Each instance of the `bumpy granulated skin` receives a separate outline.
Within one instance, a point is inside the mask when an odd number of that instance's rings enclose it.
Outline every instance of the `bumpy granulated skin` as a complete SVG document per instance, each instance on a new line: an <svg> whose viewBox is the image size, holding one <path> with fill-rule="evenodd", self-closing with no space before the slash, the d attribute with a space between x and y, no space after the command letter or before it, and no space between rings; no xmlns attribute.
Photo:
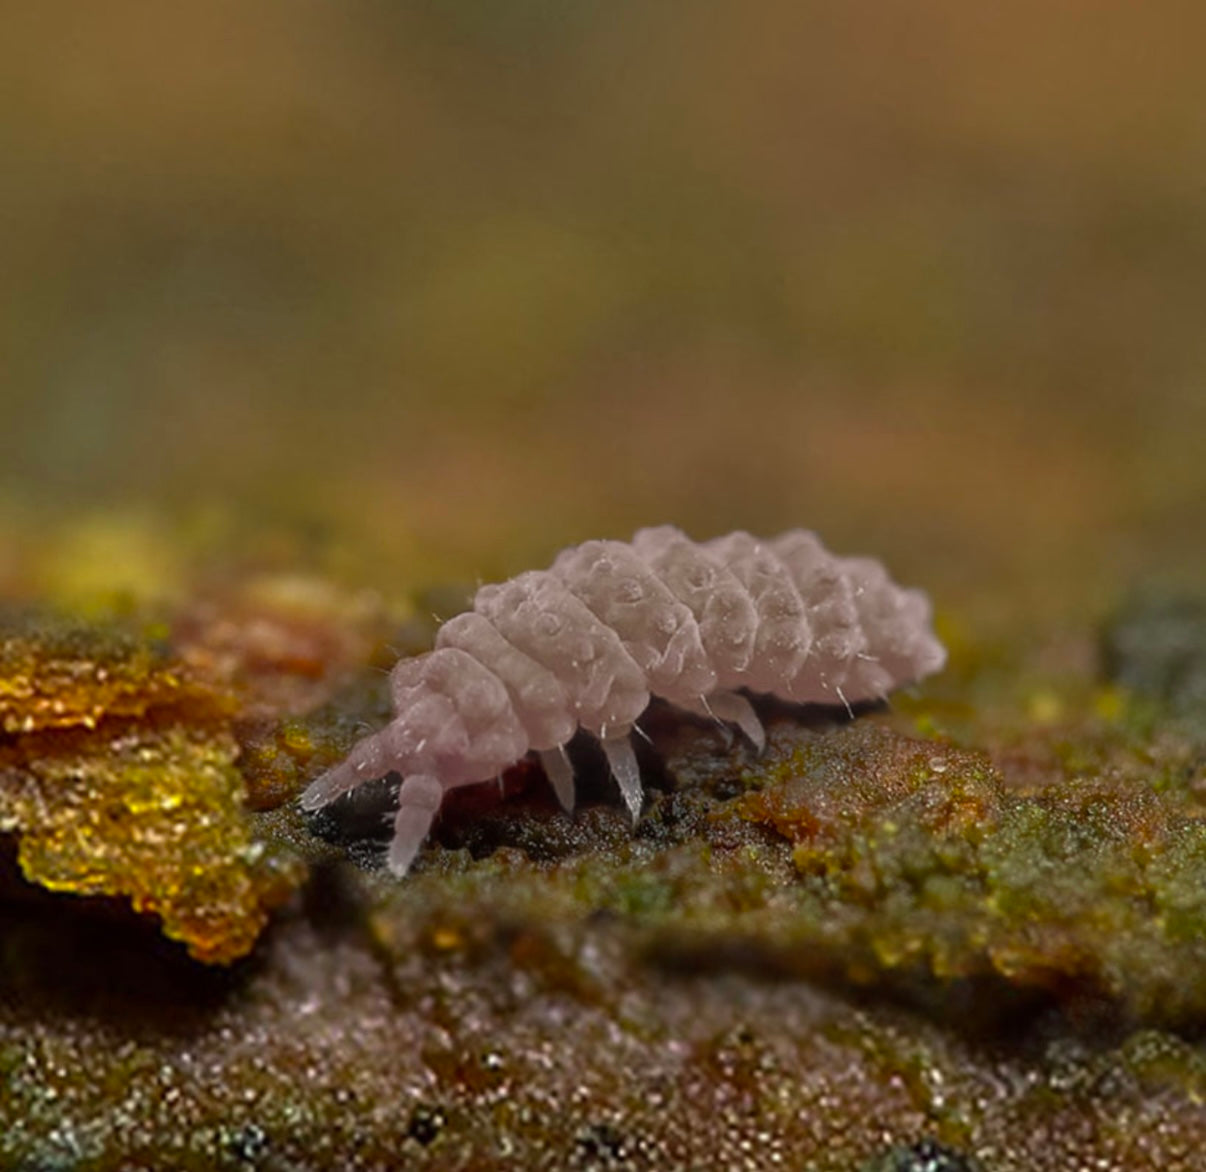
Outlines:
<svg viewBox="0 0 1206 1172"><path fill-rule="evenodd" d="M389 867L403 876L426 837L446 790L491 779L528 752L536 750L565 809L573 808L573 775L563 748L580 727L599 737L634 822L641 812L641 779L629 737L637 719L655 696L688 711L736 724L761 749L763 729L745 693L763 693L796 703L844 704L884 697L891 689L939 670L946 653L931 631L929 602L922 592L899 588L874 559L834 557L810 531L794 530L764 542L742 531L698 544L670 525L638 531L632 542L590 541L562 552L548 571L532 571L478 591L472 610L442 625L433 652L398 662L390 679L397 716L389 725L358 743L345 761L315 781L301 797L304 809L316 810L364 782L395 771L403 776Z"/></svg>

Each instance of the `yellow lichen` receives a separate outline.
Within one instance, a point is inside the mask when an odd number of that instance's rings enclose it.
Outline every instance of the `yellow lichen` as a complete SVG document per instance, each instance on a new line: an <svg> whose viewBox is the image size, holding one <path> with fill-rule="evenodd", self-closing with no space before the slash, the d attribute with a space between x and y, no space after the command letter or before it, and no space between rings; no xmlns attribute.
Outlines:
<svg viewBox="0 0 1206 1172"><path fill-rule="evenodd" d="M27 764L19 784L0 788L2 818L22 828L17 859L26 878L47 888L79 895L126 896L137 911L159 915L166 935L181 940L200 961L225 963L247 954L267 919L267 908L288 876L265 864L242 815L242 782L233 764L238 748L229 735L174 726L159 730L125 729L112 734L75 737L56 754Z"/></svg>
<svg viewBox="0 0 1206 1172"><path fill-rule="evenodd" d="M0 739L0 829L18 834L18 862L26 879L51 890L83 896L124 896L137 911L159 916L165 934L184 943L193 956L209 963L227 963L249 952L270 910L301 879L299 868L266 854L251 836L245 812L243 779L234 764L240 748L229 728L232 699L147 645L131 639L77 631L66 634L14 633L0 640L0 726L8 736Z"/></svg>

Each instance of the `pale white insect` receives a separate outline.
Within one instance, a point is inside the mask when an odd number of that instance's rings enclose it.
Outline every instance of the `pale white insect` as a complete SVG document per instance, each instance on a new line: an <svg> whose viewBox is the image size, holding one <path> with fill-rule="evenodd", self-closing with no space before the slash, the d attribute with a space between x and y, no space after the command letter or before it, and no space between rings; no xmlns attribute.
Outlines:
<svg viewBox="0 0 1206 1172"><path fill-rule="evenodd" d="M946 653L931 631L931 606L922 591L898 588L875 559L834 557L810 531L794 530L765 541L741 531L698 544L670 525L640 530L631 543L593 540L561 552L549 570L526 572L504 583L479 588L471 610L442 624L430 653L399 661L390 675L396 718L355 745L345 760L310 784L300 801L311 812L366 782L395 771L403 777L387 865L404 876L426 837L446 791L494 778L531 750L536 752L564 809L574 807L574 777L564 746L580 728L598 737L635 825L642 806L641 777L629 735L652 698L737 726L759 751L765 734L747 694L768 694L793 703L850 704L884 697L893 688L938 671Z"/></svg>

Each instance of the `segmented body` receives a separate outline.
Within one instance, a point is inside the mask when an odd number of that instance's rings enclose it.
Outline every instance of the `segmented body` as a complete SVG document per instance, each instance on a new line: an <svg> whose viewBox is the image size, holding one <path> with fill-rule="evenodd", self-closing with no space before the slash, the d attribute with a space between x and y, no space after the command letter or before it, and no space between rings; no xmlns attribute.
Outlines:
<svg viewBox="0 0 1206 1172"><path fill-rule="evenodd" d="M396 770L403 778L388 865L399 876L408 870L448 789L491 779L531 750L537 752L564 808L573 809L574 783L564 746L580 728L598 736L635 823L642 805L641 781L629 734L652 697L738 726L759 750L764 731L745 693L766 693L796 703L845 704L883 697L892 689L940 669L946 654L931 631L929 602L923 592L898 588L874 559L835 557L809 532L797 529L763 542L742 531L698 544L670 525L638 531L631 543L593 540L561 552L549 570L528 572L478 591L472 609L441 626L431 653L399 661L390 676L396 719L357 744L345 761L316 780L301 797L304 809L315 810L369 780Z"/></svg>

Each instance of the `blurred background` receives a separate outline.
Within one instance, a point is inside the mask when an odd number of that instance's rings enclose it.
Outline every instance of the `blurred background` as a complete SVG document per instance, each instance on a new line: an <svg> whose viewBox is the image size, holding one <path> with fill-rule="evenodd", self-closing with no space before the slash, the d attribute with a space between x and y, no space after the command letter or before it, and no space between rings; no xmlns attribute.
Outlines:
<svg viewBox="0 0 1206 1172"><path fill-rule="evenodd" d="M254 533L291 529L349 549L359 581L504 574L546 562L561 544L672 520L697 535L811 526L841 553L872 552L937 594L1075 610L1151 575L1201 579L1206 562L1206 7L1188 0L1022 0L1002 7L955 0L584 4L578 0L219 0L184 6L108 0L103 4L5 4L0 21L0 579L36 589L39 550L127 570L203 517L235 516Z"/></svg>

